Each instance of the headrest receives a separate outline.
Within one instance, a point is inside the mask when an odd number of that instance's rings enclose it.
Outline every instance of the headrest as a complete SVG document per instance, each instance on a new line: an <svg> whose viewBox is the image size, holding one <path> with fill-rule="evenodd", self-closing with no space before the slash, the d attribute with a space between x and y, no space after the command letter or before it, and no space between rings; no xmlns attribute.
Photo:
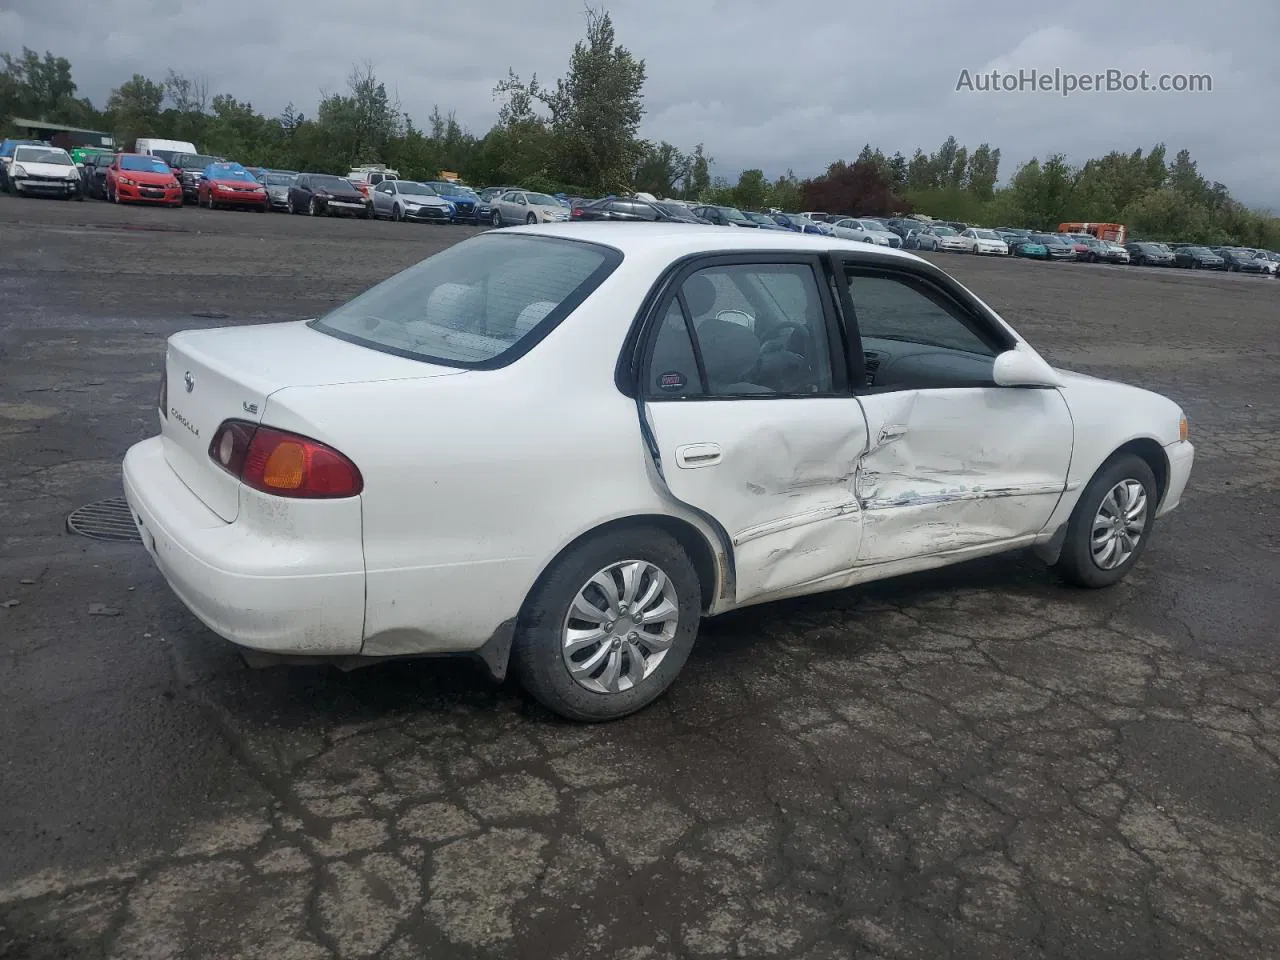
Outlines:
<svg viewBox="0 0 1280 960"><path fill-rule="evenodd" d="M692 315L695 318L705 315L713 309L717 299L717 291L713 282L703 274L695 274L686 280L682 289L685 300Z"/></svg>
<svg viewBox="0 0 1280 960"><path fill-rule="evenodd" d="M710 319L698 326L698 339L708 380L715 384L723 385L741 382L755 369L759 359L760 347L758 337L742 325L718 319Z"/></svg>

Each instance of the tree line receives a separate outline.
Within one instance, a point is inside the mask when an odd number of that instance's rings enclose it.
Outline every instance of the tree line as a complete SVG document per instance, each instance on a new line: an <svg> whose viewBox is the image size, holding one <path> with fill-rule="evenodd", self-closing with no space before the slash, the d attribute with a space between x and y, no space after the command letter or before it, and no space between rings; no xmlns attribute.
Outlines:
<svg viewBox="0 0 1280 960"><path fill-rule="evenodd" d="M887 154L867 143L852 161L835 160L823 174L802 180L790 172L770 180L761 169L743 170L734 182L712 174L714 160L700 143L689 149L640 137L646 63L620 44L607 11L587 9L585 36L574 45L565 75L550 84L512 70L494 87L498 121L483 135L474 134L437 106L420 126L366 63L354 66L340 92L322 91L313 116L290 104L277 116L268 116L228 92L212 92L205 80L169 70L161 80L135 74L111 91L101 108L78 94L68 59L24 47L20 54L0 54L0 124L21 117L108 131L122 144L144 135L191 141L203 151L253 165L341 174L361 163L384 162L412 179L432 179L449 169L478 184L517 184L536 190L594 196L630 190L756 209L811 210L872 216L917 212L984 225L1053 229L1062 221L1121 222L1133 235L1168 240L1280 248L1280 219L1235 202L1223 184L1206 180L1185 148L1168 160L1164 143L1147 151L1115 152L1073 166L1062 153L1026 162L1000 185L1001 150L984 142L971 149L949 136L935 151Z"/></svg>

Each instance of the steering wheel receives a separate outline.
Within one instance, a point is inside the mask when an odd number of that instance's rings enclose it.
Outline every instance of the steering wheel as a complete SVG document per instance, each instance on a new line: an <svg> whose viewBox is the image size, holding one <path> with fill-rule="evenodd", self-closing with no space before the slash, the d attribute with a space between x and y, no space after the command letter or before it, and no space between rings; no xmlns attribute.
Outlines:
<svg viewBox="0 0 1280 960"><path fill-rule="evenodd" d="M809 347L810 334L807 323L793 321L783 321L774 328L769 337L761 346L760 356L754 376L756 381L772 387L782 393L800 393L811 389L814 382L813 370ZM790 350L790 340L798 330L806 343L800 351Z"/></svg>
<svg viewBox="0 0 1280 960"><path fill-rule="evenodd" d="M762 342L762 352L786 349L786 344L795 331L800 331L808 346L809 334L808 325L799 321L784 320L773 328L767 340Z"/></svg>

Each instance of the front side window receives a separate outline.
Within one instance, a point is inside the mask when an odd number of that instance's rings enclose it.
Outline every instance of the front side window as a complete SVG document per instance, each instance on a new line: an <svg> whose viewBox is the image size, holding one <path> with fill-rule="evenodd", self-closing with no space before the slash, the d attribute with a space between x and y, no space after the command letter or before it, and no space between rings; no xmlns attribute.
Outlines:
<svg viewBox="0 0 1280 960"><path fill-rule="evenodd" d="M706 267L686 278L658 330L648 368L647 390L650 397L809 395L831 392L833 377L825 316L818 280L808 264L753 264Z"/></svg>
<svg viewBox="0 0 1280 960"><path fill-rule="evenodd" d="M996 352L961 319L958 311L943 295L926 284L888 275L856 274L849 277L850 292L865 352L877 348L869 340L887 340L995 357Z"/></svg>
<svg viewBox="0 0 1280 960"><path fill-rule="evenodd" d="M595 244L549 238L492 234L473 238L436 254L381 283L313 323L316 329L356 343L416 359L462 367L498 365L506 355L517 356L566 316L610 274L622 258L615 250Z"/></svg>

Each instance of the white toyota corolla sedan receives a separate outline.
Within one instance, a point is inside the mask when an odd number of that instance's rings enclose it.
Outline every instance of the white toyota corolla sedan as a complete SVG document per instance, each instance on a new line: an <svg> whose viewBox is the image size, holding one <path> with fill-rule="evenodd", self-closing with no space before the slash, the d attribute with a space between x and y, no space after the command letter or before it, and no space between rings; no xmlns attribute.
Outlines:
<svg viewBox="0 0 1280 960"><path fill-rule="evenodd" d="M161 435L132 446L123 461L124 487L146 547L176 594L213 631L268 661L362 663L403 656L475 654L501 679L510 665L537 700L570 719L601 720L624 716L657 698L681 671L705 616L785 597L816 593L1029 546L1073 584L1099 588L1119 581L1138 561L1157 518L1178 505L1194 461L1186 417L1176 403L1146 390L1053 369L985 303L938 268L910 254L832 237L682 225L590 223L519 227L474 237L430 257L317 320L183 332L169 339L159 403Z"/></svg>

